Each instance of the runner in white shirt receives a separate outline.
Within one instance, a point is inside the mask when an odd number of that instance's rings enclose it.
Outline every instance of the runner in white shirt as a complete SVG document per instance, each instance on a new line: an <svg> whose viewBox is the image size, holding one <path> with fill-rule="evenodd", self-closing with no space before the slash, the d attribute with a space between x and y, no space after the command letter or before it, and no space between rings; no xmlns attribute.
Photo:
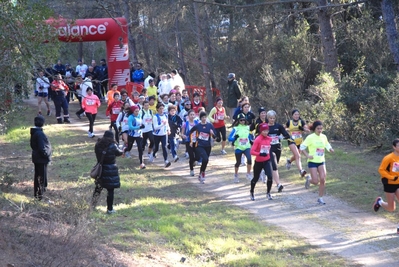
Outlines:
<svg viewBox="0 0 399 267"><path fill-rule="evenodd" d="M36 80L36 90L38 93L37 98L38 96L38 114L41 115L42 115L41 109L41 105L42 101L44 101L47 107L47 116L50 116L51 114L50 105L48 101L48 95L49 91L48 90L50 86L50 83L47 77L44 76L44 72L43 71L39 71L39 76Z"/></svg>

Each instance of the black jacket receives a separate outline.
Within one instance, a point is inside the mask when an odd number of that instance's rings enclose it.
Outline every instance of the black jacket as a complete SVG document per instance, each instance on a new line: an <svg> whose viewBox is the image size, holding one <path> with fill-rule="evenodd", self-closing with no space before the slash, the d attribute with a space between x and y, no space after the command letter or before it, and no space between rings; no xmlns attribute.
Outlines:
<svg viewBox="0 0 399 267"><path fill-rule="evenodd" d="M48 164L51 160L52 149L51 144L48 139L46 135L44 133L42 128L31 128L30 131L31 137L30 141L30 145L32 149L32 162L35 163Z"/></svg>
<svg viewBox="0 0 399 267"><path fill-rule="evenodd" d="M181 118L177 115L171 116L169 113L168 117L168 121L170 129L170 137L175 137L176 135L176 134L180 133L181 128L183 123Z"/></svg>
<svg viewBox="0 0 399 267"><path fill-rule="evenodd" d="M116 164L116 157L121 156L123 152L118 149L116 144L112 142L108 147L105 154L102 167L102 173L99 179L98 178L98 183L104 188L120 188L120 179L117 165ZM98 163L101 159L103 150L96 143L95 150L96 156Z"/></svg>

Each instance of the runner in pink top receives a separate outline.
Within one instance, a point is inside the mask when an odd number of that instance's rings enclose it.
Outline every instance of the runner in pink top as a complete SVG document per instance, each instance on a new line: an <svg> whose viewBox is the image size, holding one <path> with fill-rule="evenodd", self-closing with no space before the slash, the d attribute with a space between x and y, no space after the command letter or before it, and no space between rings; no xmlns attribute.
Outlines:
<svg viewBox="0 0 399 267"><path fill-rule="evenodd" d="M95 119L97 114L98 108L101 104L101 103L98 97L94 94L93 95L93 90L90 86L86 89L87 95L82 100L82 109L84 110L89 121L89 126L88 137L92 138L96 136L94 135L93 131L93 127Z"/></svg>

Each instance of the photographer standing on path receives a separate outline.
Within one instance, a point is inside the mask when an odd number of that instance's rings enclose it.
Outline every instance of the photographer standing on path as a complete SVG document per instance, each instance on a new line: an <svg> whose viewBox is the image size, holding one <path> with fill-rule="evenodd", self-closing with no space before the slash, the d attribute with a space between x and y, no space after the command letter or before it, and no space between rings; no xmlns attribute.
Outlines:
<svg viewBox="0 0 399 267"><path fill-rule="evenodd" d="M104 187L108 192L107 199L107 213L111 214L116 212L113 208L114 194L114 188L120 188L120 179L118 170L118 166L116 164L116 157L120 156L124 153L118 149L114 136L113 131L105 131L103 138L99 138L95 146L95 151L97 162L100 162L103 154L104 153L101 176L96 180L95 184L96 186L93 193L92 201L92 205L95 209L96 204L97 206L98 199Z"/></svg>

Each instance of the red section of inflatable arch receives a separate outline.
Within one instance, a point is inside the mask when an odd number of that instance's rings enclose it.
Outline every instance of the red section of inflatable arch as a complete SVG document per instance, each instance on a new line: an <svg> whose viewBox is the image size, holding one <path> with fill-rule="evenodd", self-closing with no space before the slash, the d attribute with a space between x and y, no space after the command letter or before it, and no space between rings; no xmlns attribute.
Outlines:
<svg viewBox="0 0 399 267"><path fill-rule="evenodd" d="M65 42L106 41L107 56L108 74L109 80L108 85L114 84L118 84L118 89L125 88L130 79L129 56L128 43L127 24L125 18L121 17L117 18L80 19L72 22L66 19L52 20L47 21L49 24L56 28L59 40Z"/></svg>

